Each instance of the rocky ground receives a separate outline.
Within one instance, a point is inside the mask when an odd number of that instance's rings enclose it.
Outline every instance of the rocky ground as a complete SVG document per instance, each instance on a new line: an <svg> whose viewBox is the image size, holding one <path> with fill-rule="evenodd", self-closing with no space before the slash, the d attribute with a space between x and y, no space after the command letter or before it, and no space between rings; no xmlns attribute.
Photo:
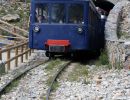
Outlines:
<svg viewBox="0 0 130 100"><path fill-rule="evenodd" d="M81 74L80 80L76 81L70 81L67 79L62 79L58 80L59 85L58 86L52 93L51 100L130 100L130 70L128 69L110 70L106 67L108 66L102 66L98 67L95 65L84 65L85 69L89 70L88 71L87 77L83 77ZM23 77L18 81L17 80L17 85L16 85L9 91L2 95L0 100L44 100L46 95L46 92L48 87L47 82L48 78L56 72L56 69L51 68L53 69L48 68L48 70L45 70L45 69L48 65L47 63L46 65L42 65L30 71ZM80 67L81 67L81 65L76 63L77 64L73 63L71 66L67 71L69 72L68 75L62 75L64 76L63 78L71 77L70 73L75 69L75 66ZM41 56L40 52L37 52L37 56L33 59L37 59ZM53 63L51 65L55 66L57 65ZM42 55L43 56L44 56L43 52ZM59 62L60 60L56 61ZM75 73L79 74L78 72Z"/></svg>
<svg viewBox="0 0 130 100"><path fill-rule="evenodd" d="M80 82L74 82L64 81L60 81L60 87L54 92L53 93L53 99L51 100L130 100L130 70L127 70L123 69L121 70L98 70L90 74L92 76L85 80L87 80L87 82L82 81Z"/></svg>
<svg viewBox="0 0 130 100"><path fill-rule="evenodd" d="M87 80L82 80L82 76L80 81L76 81L60 80L59 82L59 86L54 92L53 90L52 100L130 100L130 70L128 69L115 70L101 69L95 70L96 66L95 65L91 66L86 65L86 69L90 70L89 71L89 76L84 78ZM4 94L1 96L1 100L41 100L45 99L46 91L48 86L45 84L48 78L48 74L45 69L46 65L41 65L41 66L34 69L28 72L26 76L22 77L18 82L18 85L9 91L9 93ZM9 15L8 16L9 12L13 12L15 10L19 16L17 16L18 20L16 18L16 20L20 22L20 26L19 23L14 23L17 25L22 28L24 28L25 24L25 16L28 20L29 12L28 10L25 14L24 11L24 4L20 7L18 6L22 4L17 4L15 8L10 6L9 5L0 7L0 11L1 13L0 17L5 19L6 17L11 16L13 15ZM118 8L122 6L119 3L119 6L116 6L112 17L113 18L109 20L115 21L115 18L116 14L118 14L117 11L121 9ZM111 24L106 28L112 31L114 25L117 28L117 23L113 22L114 24L115 25ZM127 24L125 20L123 20L121 24L121 26L125 26L124 25L130 26L128 22ZM130 16L129 13L126 13L128 16L124 15L127 16L124 18L122 14L122 17L125 19ZM128 12L126 7L125 7L120 11L126 11ZM39 52L37 56L35 59L39 58L40 54ZM11 10L10 11L6 10L7 8ZM115 36L112 33L111 37ZM115 28L113 33L117 33L114 31L116 30ZM109 29L111 25L112 29ZM68 76L64 76L65 79ZM117 15L117 17L121 18L118 15ZM29 9L29 4L27 6ZM116 56L118 55L114 52ZM129 4L127 7L129 8ZM113 39L112 37L113 41L115 38Z"/></svg>
<svg viewBox="0 0 130 100"><path fill-rule="evenodd" d="M41 66L36 68L32 70L28 73L27 74L26 76L19 81L18 86L13 88L10 92L5 94L4 96L3 94L0 100L42 100L43 98L43 93L44 95L46 94L47 86L44 84L42 83L45 83L47 79L47 73L46 75L44 68L47 66L45 65L41 65Z"/></svg>
<svg viewBox="0 0 130 100"><path fill-rule="evenodd" d="M40 65L40 66L33 69L26 74L24 75L20 78L15 81L8 87L7 87L1 96L0 100L40 100L40 99L42 100L44 95L46 94L47 87L45 83L47 81L48 77L46 72L45 71L45 67L48 65L46 64L42 64L44 65ZM44 52L42 51L35 51L35 53L31 59L29 60L32 62L34 61L43 59L43 61L47 60L46 56L45 58L44 56ZM7 75L3 76L0 77L1 81L5 79L3 78L9 77L11 78L11 76ZM27 65L29 66L29 64L25 64L25 68L26 66ZM8 81L7 79L6 81Z"/></svg>

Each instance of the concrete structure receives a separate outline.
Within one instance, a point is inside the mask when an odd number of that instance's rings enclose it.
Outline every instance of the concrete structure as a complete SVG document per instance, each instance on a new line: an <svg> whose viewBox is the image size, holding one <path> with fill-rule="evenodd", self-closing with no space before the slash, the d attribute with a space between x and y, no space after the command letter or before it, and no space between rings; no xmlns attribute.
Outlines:
<svg viewBox="0 0 130 100"><path fill-rule="evenodd" d="M130 16L129 18L130 14L130 2L128 0L124 0L122 1L117 3L114 7L110 12L108 17L107 20L105 27L106 46L108 50L108 53L110 61L113 66L113 67L119 65L121 66L122 64L127 67L128 66L129 66L130 59L127 58L130 58L130 45L128 45L130 40L129 36L130 34Z"/></svg>
<svg viewBox="0 0 130 100"><path fill-rule="evenodd" d="M112 2L114 4L115 4L120 1L124 1L122 0L106 0Z"/></svg>

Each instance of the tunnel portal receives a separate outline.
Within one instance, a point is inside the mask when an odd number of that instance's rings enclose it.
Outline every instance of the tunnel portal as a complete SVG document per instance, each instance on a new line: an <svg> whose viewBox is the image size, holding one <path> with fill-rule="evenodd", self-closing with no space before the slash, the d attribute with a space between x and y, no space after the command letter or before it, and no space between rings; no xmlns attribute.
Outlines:
<svg viewBox="0 0 130 100"><path fill-rule="evenodd" d="M115 6L112 2L105 0L94 0L94 2L96 6L97 7L98 7L104 10L108 13L107 16L109 14L110 10Z"/></svg>

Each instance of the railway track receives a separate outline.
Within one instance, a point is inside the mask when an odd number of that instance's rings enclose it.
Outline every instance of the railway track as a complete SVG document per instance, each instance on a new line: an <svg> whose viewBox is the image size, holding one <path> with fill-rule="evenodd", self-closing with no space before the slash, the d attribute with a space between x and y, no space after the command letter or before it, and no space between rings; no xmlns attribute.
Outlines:
<svg viewBox="0 0 130 100"><path fill-rule="evenodd" d="M10 98L11 98L10 100L13 100L11 99L13 98L8 96L13 96L15 95L11 93L14 93L15 89L14 87L9 93L7 93L5 92L7 87L12 83L16 80L17 80L17 79L21 81L22 80L23 82L18 84L21 86L21 85L24 81L25 84L24 85L27 83L25 82L29 80L25 78L28 78L30 74L30 77L29 79L31 79L31 77L33 77L32 80L33 79L36 73L40 72L41 73L44 69L45 74L47 71L47 66L48 68L51 64L52 65L51 68L52 66L52 71L56 72L54 71L58 69L59 69L57 73L55 74L52 82L50 88L49 86L48 93L50 94L52 86L53 86L53 84L58 76L63 70L64 69L72 62L70 61L66 61L57 59L53 60L46 60L44 61L36 59L34 62L29 62L31 63L27 64L29 66L25 66L21 68L24 70L15 70L11 73L9 73L9 74L5 76L6 78L4 79L7 81L8 79L8 84L7 82L6 83L5 81L6 85L4 83L2 87L0 87L0 94L2 99L1 100L3 100L3 98L3 97L7 99L4 99L4 100L8 100ZM41 77L38 82L33 81L30 83L27 82L29 86L27 86L27 88L32 86L33 83L33 87L35 84L39 83L43 82L44 83L40 84L44 86L47 85L47 81L49 76L47 76L51 74L49 73L46 75ZM42 90L42 92L44 92L46 93L42 95L44 98L46 94L47 89L46 87L46 90ZM24 91L18 90L15 91L19 91L20 94ZM14 77L7 78L7 77L8 76L12 76ZM37 78L41 76L42 75L37 75ZM36 92L36 89L35 92L36 94L38 92L39 94L39 90ZM26 91L26 88L22 85L22 89L23 88L25 88ZM38 86L42 87L40 88L41 91L41 88L43 89L42 86L38 85ZM16 99L20 99L22 98L16 97ZM21 87L17 86L17 88L21 88ZM37 85L36 85L36 88L38 88ZM56 62L56 64L52 64L54 63ZM21 76L23 76L22 79L21 78ZM32 71L31 75L30 73ZM8 95L7 96L7 97L4 96ZM32 91L34 90L29 90ZM42 71L41 69L42 67ZM34 72L34 76L33 74ZM26 92L25 90L24 92ZM20 97L22 97L21 95ZM45 78L46 77L48 78ZM43 81L44 79L44 82ZM29 92L28 93L29 95ZM48 96L49 98L49 95Z"/></svg>
<svg viewBox="0 0 130 100"><path fill-rule="evenodd" d="M41 65L44 65L48 63L50 61L48 60L44 60L46 61L40 60L42 61L36 61L30 62L27 64L20 67L22 68L19 68L13 71L8 73L8 74L5 75L5 78L2 79L0 83L4 83L0 86L0 96L5 89L6 88L14 81L26 73L35 68Z"/></svg>
<svg viewBox="0 0 130 100"><path fill-rule="evenodd" d="M55 73L52 79L51 83L47 91L46 100L49 100L49 97L51 93L53 85L58 77L64 69L68 67L71 63L71 61L67 61L67 62L60 66L56 74Z"/></svg>

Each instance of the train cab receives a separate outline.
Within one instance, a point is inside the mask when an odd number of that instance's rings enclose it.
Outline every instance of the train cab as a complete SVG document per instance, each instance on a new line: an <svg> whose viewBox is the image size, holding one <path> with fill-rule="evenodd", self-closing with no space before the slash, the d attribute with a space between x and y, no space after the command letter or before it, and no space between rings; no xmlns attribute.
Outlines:
<svg viewBox="0 0 130 100"><path fill-rule="evenodd" d="M98 32L101 32L100 28L100 14L96 11L96 7L94 5L91 0L32 0L31 3L31 9L30 22L29 41L29 47L33 49L45 50L48 54L72 52L83 50L88 50L102 48L98 45L100 44L98 39L101 39L101 35L103 35ZM95 24L94 26L94 22L95 20Z"/></svg>

